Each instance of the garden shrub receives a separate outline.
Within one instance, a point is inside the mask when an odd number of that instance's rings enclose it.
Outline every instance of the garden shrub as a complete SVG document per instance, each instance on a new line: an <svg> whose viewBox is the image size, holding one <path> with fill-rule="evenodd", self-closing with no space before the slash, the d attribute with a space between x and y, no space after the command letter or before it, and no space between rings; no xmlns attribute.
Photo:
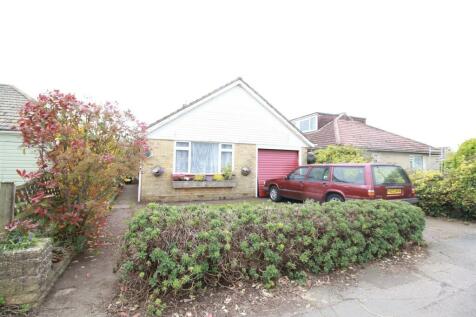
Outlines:
<svg viewBox="0 0 476 317"><path fill-rule="evenodd" d="M315 155L314 162L317 163L361 163L370 162L371 160L370 156L363 152L362 150L352 146L346 145L330 145L325 148L316 150L314 154Z"/></svg>
<svg viewBox="0 0 476 317"><path fill-rule="evenodd" d="M476 219L476 160L471 161L464 161L460 163L458 167L449 173L448 172L447 181L449 188L449 197L453 203L454 215L466 219Z"/></svg>
<svg viewBox="0 0 476 317"><path fill-rule="evenodd" d="M415 187L416 193L419 200L418 204L425 212L427 214L431 216L448 216L449 211L452 209L449 194L449 188L445 185L443 174L436 171L419 171L410 175L412 182Z"/></svg>
<svg viewBox="0 0 476 317"><path fill-rule="evenodd" d="M35 244L37 240L34 232L38 225L30 220L15 220L11 222L5 226L5 233L0 235L0 253L7 251L23 249L29 248Z"/></svg>
<svg viewBox="0 0 476 317"><path fill-rule="evenodd" d="M301 204L245 203L228 205L201 205L174 206L150 204L134 217L125 236L121 265L121 270L124 283L142 293L144 289L149 289L149 303L154 303L158 297L168 294L185 295L208 286L228 284L244 279L263 282L266 287L273 287L277 279L284 275L293 279L304 280L307 272L318 273L346 267L354 263L362 263L391 254L408 244L421 242L425 219L421 209L404 202L376 201L349 201L342 203L334 202L323 204L308 202Z"/></svg>
<svg viewBox="0 0 476 317"><path fill-rule="evenodd" d="M471 219L476 219L476 139L472 139L463 143L455 154L451 155L444 163L444 169L443 173L433 171L421 172L417 172L411 176L419 200L418 204L428 215L435 216L447 216L456 218Z"/></svg>
<svg viewBox="0 0 476 317"><path fill-rule="evenodd" d="M24 170L17 172L27 180L34 183L37 189L31 198L26 212L32 220L40 224L40 228L44 234L54 237L56 242L72 245L77 249L82 249L87 241L95 240L101 235L100 230L104 225L110 202L117 193L124 176L133 175L138 171L141 158L147 149L146 140L146 126L136 120L130 112L119 111L115 106L109 103L102 105L79 100L73 95L54 91L27 102L21 110L18 125L23 138L23 146L38 151L37 171L28 173ZM58 195L50 196L51 189L57 189Z"/></svg>
<svg viewBox="0 0 476 317"><path fill-rule="evenodd" d="M411 175L412 182L415 187L417 196L419 200L418 204L429 216L438 216L468 219L476 219L476 163L462 162L458 168L447 171L446 174L434 171L418 172Z"/></svg>
<svg viewBox="0 0 476 317"><path fill-rule="evenodd" d="M467 140L460 145L458 149L455 153L449 155L449 157L445 160L444 165L446 169L454 169L458 167L465 162L476 161L476 137L471 139Z"/></svg>

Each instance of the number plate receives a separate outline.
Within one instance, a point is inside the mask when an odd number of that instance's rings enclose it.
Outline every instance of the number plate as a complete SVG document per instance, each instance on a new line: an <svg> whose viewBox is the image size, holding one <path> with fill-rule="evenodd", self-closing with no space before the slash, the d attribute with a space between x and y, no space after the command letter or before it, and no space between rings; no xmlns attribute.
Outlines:
<svg viewBox="0 0 476 317"><path fill-rule="evenodd" d="M393 196L397 195L401 195L402 193L402 189L396 188L389 188L391 189L387 189L387 195L393 195Z"/></svg>

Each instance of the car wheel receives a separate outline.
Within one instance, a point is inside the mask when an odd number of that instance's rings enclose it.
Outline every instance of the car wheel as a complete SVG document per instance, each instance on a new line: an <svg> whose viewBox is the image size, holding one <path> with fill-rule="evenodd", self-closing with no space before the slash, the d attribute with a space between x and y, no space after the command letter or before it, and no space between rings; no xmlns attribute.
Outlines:
<svg viewBox="0 0 476 317"><path fill-rule="evenodd" d="M278 202L282 200L280 193L279 195L279 190L276 186L272 186L270 189L269 194L271 200L275 202Z"/></svg>
<svg viewBox="0 0 476 317"><path fill-rule="evenodd" d="M326 196L326 202L334 201L343 202L345 201L344 197L342 197L342 195L336 193L332 193Z"/></svg>

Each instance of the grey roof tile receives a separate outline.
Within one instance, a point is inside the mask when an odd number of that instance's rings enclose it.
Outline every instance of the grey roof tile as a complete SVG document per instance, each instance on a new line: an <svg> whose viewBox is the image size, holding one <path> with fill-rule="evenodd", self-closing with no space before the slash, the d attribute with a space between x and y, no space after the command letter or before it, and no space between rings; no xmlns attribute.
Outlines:
<svg viewBox="0 0 476 317"><path fill-rule="evenodd" d="M13 86L4 84L0 84L0 130L16 130L15 127L19 118L19 113L22 108L26 102L32 100L31 98Z"/></svg>

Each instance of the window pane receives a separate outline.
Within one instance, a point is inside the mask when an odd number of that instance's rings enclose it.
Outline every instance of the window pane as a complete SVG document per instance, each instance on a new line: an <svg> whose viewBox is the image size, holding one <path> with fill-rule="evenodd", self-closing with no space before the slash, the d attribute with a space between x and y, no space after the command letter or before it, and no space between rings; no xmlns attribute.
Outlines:
<svg viewBox="0 0 476 317"><path fill-rule="evenodd" d="M316 168L312 168L311 172L309 174L309 181L327 181L329 176L329 168L325 167L314 167Z"/></svg>
<svg viewBox="0 0 476 317"><path fill-rule="evenodd" d="M333 177L333 181L343 183L356 184L361 185L365 184L364 175L364 168L362 167L334 167Z"/></svg>
<svg viewBox="0 0 476 317"><path fill-rule="evenodd" d="M410 159L411 168L414 170L423 170L423 156L419 155L413 155L415 156L411 156Z"/></svg>
<svg viewBox="0 0 476 317"><path fill-rule="evenodd" d="M189 143L187 142L176 142L176 147L187 147L187 148L189 147Z"/></svg>
<svg viewBox="0 0 476 317"><path fill-rule="evenodd" d="M223 149L227 149L231 150L232 149L232 145L230 144L222 144L221 147Z"/></svg>
<svg viewBox="0 0 476 317"><path fill-rule="evenodd" d="M416 156L415 159L415 164L416 168L417 168L421 170L423 169L423 157L421 156Z"/></svg>
<svg viewBox="0 0 476 317"><path fill-rule="evenodd" d="M191 142L191 173L216 173L218 170L218 144L214 143Z"/></svg>
<svg viewBox="0 0 476 317"><path fill-rule="evenodd" d="M401 167L393 166L374 166L372 167L374 182L375 185L401 185L409 183L409 179L404 171Z"/></svg>
<svg viewBox="0 0 476 317"><path fill-rule="evenodd" d="M222 170L226 167L232 167L232 152L222 152L221 155L221 170L224 171Z"/></svg>
<svg viewBox="0 0 476 317"><path fill-rule="evenodd" d="M188 173L188 151L186 150L177 150L176 152L175 171L175 172L182 173Z"/></svg>
<svg viewBox="0 0 476 317"><path fill-rule="evenodd" d="M310 130L316 130L317 128L317 117L312 117L311 119L310 126Z"/></svg>
<svg viewBox="0 0 476 317"><path fill-rule="evenodd" d="M300 130L303 131L308 131L310 129L309 124L309 120L307 119L300 121Z"/></svg>
<svg viewBox="0 0 476 317"><path fill-rule="evenodd" d="M307 173L308 169L308 167L302 167L297 169L289 175L289 179L294 180L300 180L304 179Z"/></svg>

